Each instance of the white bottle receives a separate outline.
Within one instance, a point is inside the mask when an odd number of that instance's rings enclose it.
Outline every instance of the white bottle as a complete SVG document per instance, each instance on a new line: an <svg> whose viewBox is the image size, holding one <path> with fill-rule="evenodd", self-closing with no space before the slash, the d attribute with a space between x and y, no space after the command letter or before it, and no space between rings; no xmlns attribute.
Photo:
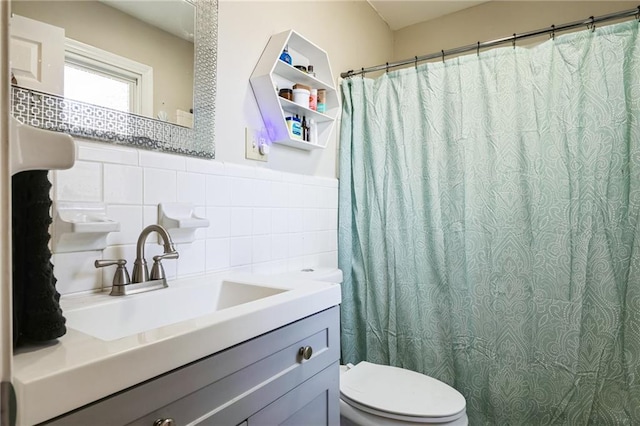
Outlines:
<svg viewBox="0 0 640 426"><path fill-rule="evenodd" d="M318 144L318 140L317 127L316 123L314 119L310 119L310 123L309 125L310 129L309 136L309 142L313 144Z"/></svg>

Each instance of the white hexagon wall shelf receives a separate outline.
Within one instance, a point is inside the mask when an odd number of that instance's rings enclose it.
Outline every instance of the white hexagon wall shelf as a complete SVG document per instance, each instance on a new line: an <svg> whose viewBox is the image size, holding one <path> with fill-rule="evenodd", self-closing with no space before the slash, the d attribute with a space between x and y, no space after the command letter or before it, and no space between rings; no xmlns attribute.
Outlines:
<svg viewBox="0 0 640 426"><path fill-rule="evenodd" d="M307 150L318 149L326 146L339 110L338 94L333 83L333 78L327 53L292 29L272 36L258 62L251 76L250 81L267 132L272 142ZM326 107L324 114L297 104L278 95L278 89L292 88L294 84L303 84L315 89L324 89L326 93L325 103ZM287 126L286 117L295 116L304 117L309 122L313 119L316 125L316 130L311 132L317 135L316 141L308 142L294 137ZM295 65L314 66L315 77L295 68ZM281 60L280 55L286 46L292 59L292 66Z"/></svg>

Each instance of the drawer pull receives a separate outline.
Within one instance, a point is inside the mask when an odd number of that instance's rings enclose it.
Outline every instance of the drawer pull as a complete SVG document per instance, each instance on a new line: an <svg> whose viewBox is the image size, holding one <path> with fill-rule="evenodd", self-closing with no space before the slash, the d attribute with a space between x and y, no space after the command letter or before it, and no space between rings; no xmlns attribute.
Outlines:
<svg viewBox="0 0 640 426"><path fill-rule="evenodd" d="M303 360L308 360L311 358L313 351L312 347L310 346L300 347L298 354L302 357Z"/></svg>
<svg viewBox="0 0 640 426"><path fill-rule="evenodd" d="M175 423L174 419L170 418L165 418L167 419L158 419L154 422L153 426L175 426L176 423Z"/></svg>

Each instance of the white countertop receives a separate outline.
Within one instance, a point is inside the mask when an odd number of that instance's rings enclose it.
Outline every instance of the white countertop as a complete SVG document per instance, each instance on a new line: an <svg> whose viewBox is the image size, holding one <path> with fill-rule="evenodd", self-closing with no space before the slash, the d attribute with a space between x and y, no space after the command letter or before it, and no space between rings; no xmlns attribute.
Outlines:
<svg viewBox="0 0 640 426"><path fill-rule="evenodd" d="M13 358L13 382L18 398L18 425L30 425L50 419L169 371L341 303L340 285L307 280L283 281L280 277L223 273L190 278L170 282L170 287L192 284L195 280L247 280L253 284L290 290L282 293L167 326L110 341L104 341L68 327L67 334L50 346L19 348ZM113 297L101 294L64 298L62 304L69 309L107 300L112 301Z"/></svg>

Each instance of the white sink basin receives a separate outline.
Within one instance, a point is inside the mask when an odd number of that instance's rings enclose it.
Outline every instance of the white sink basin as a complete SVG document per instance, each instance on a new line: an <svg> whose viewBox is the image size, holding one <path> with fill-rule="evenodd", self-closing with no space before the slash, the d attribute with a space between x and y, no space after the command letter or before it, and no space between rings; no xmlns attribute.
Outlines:
<svg viewBox="0 0 640 426"><path fill-rule="evenodd" d="M113 297L105 295L103 303L94 303L88 306L65 306L63 301L63 308L68 327L105 341L110 341L202 316L285 292L286 289L263 286L246 283L222 280L215 282L200 283L196 285L174 287L133 295Z"/></svg>
<svg viewBox="0 0 640 426"><path fill-rule="evenodd" d="M18 400L18 424L37 424L233 346L336 305L341 301L340 285L315 281L299 276L262 276L253 274L224 272L171 280L168 288L132 295L116 297L103 293L63 296L60 303L67 321L67 334L46 347L24 347L16 349L13 359L13 381Z"/></svg>

